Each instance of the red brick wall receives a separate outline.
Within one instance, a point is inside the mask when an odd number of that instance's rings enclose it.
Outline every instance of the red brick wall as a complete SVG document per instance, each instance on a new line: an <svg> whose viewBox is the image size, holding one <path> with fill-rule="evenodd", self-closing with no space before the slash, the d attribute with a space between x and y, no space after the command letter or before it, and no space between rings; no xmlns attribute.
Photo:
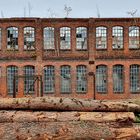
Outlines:
<svg viewBox="0 0 140 140"><path fill-rule="evenodd" d="M6 75L6 67L10 65L14 65L18 66L19 70L19 75L23 75L23 67L27 65L31 65L35 66L36 71L36 75L43 75L43 67L47 65L54 65L57 70L59 70L61 65L67 65L67 64L71 66L74 73L72 75L72 90L71 94L67 94L63 95L60 92L60 87L59 76L56 76L55 83L56 88L55 89L55 93L47 96L65 96L84 98L109 99L130 98L135 97L140 95L133 95L129 90L129 66L132 64L140 64L139 60L140 56L140 49L134 50L130 50L128 46L128 30L129 26L136 25L140 26L140 19L135 19L135 21L130 18L102 18L98 19L94 18L84 19L66 19L68 18L60 19L51 19L29 18L12 18L8 19L0 19L0 26L2 29L2 47L0 51L0 65L2 69L2 76L5 77ZM105 64L108 68L108 92L105 94L95 93L95 79L93 75L88 75L88 90L86 94L77 94L75 84L76 76L75 74L77 65L86 65L88 69L88 73L92 72L95 73L96 66L101 64ZM57 50L57 52L53 50L47 50L47 51L43 49L43 27L51 26L55 28L55 47L60 49L60 42L59 37L60 39L59 28L67 26L71 28L71 49L67 51L63 50ZM125 79L125 88L124 93L120 94L114 94L113 92L112 71L112 67L116 64L120 64L124 65L125 73L124 71ZM6 29L12 26L18 27L19 31L19 38L18 42L19 50L15 52L6 49L7 41L7 33ZM23 28L28 26L35 27L35 36L36 42L35 44L36 50L32 51L26 51L23 49L24 43ZM76 50L76 27L82 27L80 26L88 27L88 49L83 51ZM112 27L118 25L124 27L124 48L120 50L116 50L112 49ZM95 29L99 26L103 26L107 27L107 49L103 50L96 50L95 43ZM7 97L7 85L6 78L1 78L0 85L0 93L4 96L2 97ZM23 82L24 81L20 80L18 97L23 97ZM55 75L59 75L58 71Z"/></svg>

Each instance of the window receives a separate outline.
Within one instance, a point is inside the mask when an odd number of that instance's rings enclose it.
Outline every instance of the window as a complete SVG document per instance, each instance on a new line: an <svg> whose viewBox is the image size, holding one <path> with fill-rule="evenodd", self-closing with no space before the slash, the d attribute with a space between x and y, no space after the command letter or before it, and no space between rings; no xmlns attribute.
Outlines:
<svg viewBox="0 0 140 140"><path fill-rule="evenodd" d="M2 46L2 29L0 27L0 50Z"/></svg>
<svg viewBox="0 0 140 140"><path fill-rule="evenodd" d="M115 27L113 27L112 36L112 42L113 44L112 45L113 49L122 49L123 47L123 27L117 26Z"/></svg>
<svg viewBox="0 0 140 140"><path fill-rule="evenodd" d="M133 92L140 92L140 66L138 65L131 65L130 68L130 91Z"/></svg>
<svg viewBox="0 0 140 140"><path fill-rule="evenodd" d="M123 69L124 69L122 65L117 65L113 66L113 91L116 92L123 92L124 83L122 82L124 81L123 78Z"/></svg>
<svg viewBox="0 0 140 140"><path fill-rule="evenodd" d="M106 92L107 90L107 66L103 65L100 65L96 67L96 91L99 92Z"/></svg>
<svg viewBox="0 0 140 140"><path fill-rule="evenodd" d="M18 28L14 27L9 27L11 28L7 28L7 49L17 50L18 48Z"/></svg>
<svg viewBox="0 0 140 140"><path fill-rule="evenodd" d="M46 27L45 29L44 27L44 49L55 49L54 40L54 28L50 27Z"/></svg>
<svg viewBox="0 0 140 140"><path fill-rule="evenodd" d="M18 74L18 67L14 66L8 66L7 69L7 84L8 90L8 94L13 94L14 84L13 84L15 76L19 75ZM15 84L16 89L16 93L18 90L18 81L16 77L16 83L15 81L16 86Z"/></svg>
<svg viewBox="0 0 140 140"><path fill-rule="evenodd" d="M84 66L80 65L82 66L77 66L76 72L77 72L76 76L77 82L76 86L77 84L77 86L76 90L77 88L77 92L86 92L87 90L87 70L86 66Z"/></svg>
<svg viewBox="0 0 140 140"><path fill-rule="evenodd" d="M77 49L81 49L82 50L87 49L87 28L83 27L78 27L76 30L76 43Z"/></svg>
<svg viewBox="0 0 140 140"><path fill-rule="evenodd" d="M130 28L129 26L129 48L139 48L139 40L140 42L139 37L140 37L139 34L139 27L135 26L131 26Z"/></svg>
<svg viewBox="0 0 140 140"><path fill-rule="evenodd" d="M35 80L35 70L34 66L25 66L24 69L24 77L25 75L24 84L24 92L27 93L34 93L34 89L35 85L34 86L35 82L34 84Z"/></svg>
<svg viewBox="0 0 140 140"><path fill-rule="evenodd" d="M96 48L99 49L103 49L107 48L107 28L105 27L97 27L96 30Z"/></svg>
<svg viewBox="0 0 140 140"><path fill-rule="evenodd" d="M61 28L60 29L60 49L70 49L71 47L71 32L69 27L63 27Z"/></svg>
<svg viewBox="0 0 140 140"><path fill-rule="evenodd" d="M49 93L54 92L55 80L54 66L46 66L44 69L44 91L45 93Z"/></svg>
<svg viewBox="0 0 140 140"><path fill-rule="evenodd" d="M71 79L70 66L61 66L61 92L63 93L67 93L71 92Z"/></svg>
<svg viewBox="0 0 140 140"><path fill-rule="evenodd" d="M27 50L34 50L35 48L35 29L31 27L28 27L24 28L24 49Z"/></svg>

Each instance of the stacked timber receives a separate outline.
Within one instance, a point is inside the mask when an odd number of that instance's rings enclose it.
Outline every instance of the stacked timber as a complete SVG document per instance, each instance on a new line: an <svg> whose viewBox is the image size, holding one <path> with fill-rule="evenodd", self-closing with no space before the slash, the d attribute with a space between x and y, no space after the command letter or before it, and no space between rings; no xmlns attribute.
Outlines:
<svg viewBox="0 0 140 140"><path fill-rule="evenodd" d="M140 105L133 102L127 101L101 101L89 99L64 98L53 97L44 97L40 98L8 98L0 99L0 139L3 140L102 140L135 140L138 134L137 131L138 131L134 126L134 122L136 121L134 113L140 112Z"/></svg>

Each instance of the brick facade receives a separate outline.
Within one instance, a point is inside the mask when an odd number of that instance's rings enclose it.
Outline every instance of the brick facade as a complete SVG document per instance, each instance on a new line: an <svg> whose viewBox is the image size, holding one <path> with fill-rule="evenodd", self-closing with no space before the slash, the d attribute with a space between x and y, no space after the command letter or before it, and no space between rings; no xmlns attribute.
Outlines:
<svg viewBox="0 0 140 140"><path fill-rule="evenodd" d="M55 92L52 94L44 94L44 96L59 96L76 97L83 98L106 99L114 99L131 98L139 96L139 94L134 94L130 92L130 82L129 78L130 72L130 65L135 64L140 65L140 49L129 49L129 45L128 30L130 26L140 26L140 19L126 18L86 18L88 19L76 18L77 19L69 18L60 19L56 18L55 19L35 18L10 18L8 19L0 19L0 27L2 30L2 46L0 52L1 79L0 82L0 92L3 97L7 97L9 96L7 92L6 68L11 65L14 65L18 67L18 75L24 75L23 71L23 67L27 65L35 66L35 75L43 75L43 70L44 66L49 65L53 65L55 68ZM106 65L108 70L107 73L108 77L107 84L107 92L103 94L96 91L95 86L95 80L96 66L99 65ZM60 73L59 73L61 65L67 65L71 66L72 75L71 78L71 94L61 94L60 87ZM113 82L112 78L113 70L113 65L117 65L115 64L120 64L124 66L124 89L123 93L113 93ZM82 94L76 92L76 66L84 64L87 68L87 92ZM55 39L55 50L43 50L43 29L46 27L54 27L55 29L54 33ZM35 50L28 51L23 49L24 43L24 38L23 31L24 27L35 27ZM18 27L18 50L12 51L7 49L7 27ZM88 44L87 46L87 50L76 50L76 27L87 27L87 40ZM119 26L123 27L123 42L124 46L123 49L112 49L112 26ZM59 31L61 27L70 27L71 31L71 50L60 50L60 33ZM107 49L96 49L96 27L100 27L98 26L103 26L107 28ZM18 85L19 89L17 93L17 97L21 97L24 96L24 83L22 78Z"/></svg>

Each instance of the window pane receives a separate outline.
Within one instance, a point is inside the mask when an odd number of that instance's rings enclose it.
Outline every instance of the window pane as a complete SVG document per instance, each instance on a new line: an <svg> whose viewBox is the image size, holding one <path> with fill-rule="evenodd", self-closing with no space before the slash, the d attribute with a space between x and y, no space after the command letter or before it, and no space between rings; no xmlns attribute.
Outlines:
<svg viewBox="0 0 140 140"><path fill-rule="evenodd" d="M35 78L35 70L34 66L25 66L24 69L24 77L25 75L24 84L24 92L27 93L34 93L34 88L35 84L34 86L35 82L34 84L35 80L34 82Z"/></svg>
<svg viewBox="0 0 140 140"><path fill-rule="evenodd" d="M83 27L78 27L76 30L76 41L77 49L87 49L87 28Z"/></svg>
<svg viewBox="0 0 140 140"><path fill-rule="evenodd" d="M115 65L117 66L113 66L113 91L116 92L123 92L124 83L123 82L123 66L121 65Z"/></svg>
<svg viewBox="0 0 140 140"><path fill-rule="evenodd" d="M13 87L14 89L13 85L13 81L16 75L17 77L18 73L18 68L15 66L8 66L7 69L7 78L8 90L8 94L13 94ZM18 80L16 77L16 84L15 82L16 86L15 84L16 89L16 93L18 90Z"/></svg>
<svg viewBox="0 0 140 140"><path fill-rule="evenodd" d="M71 45L71 32L69 27L62 27L60 30L60 49L70 49Z"/></svg>
<svg viewBox="0 0 140 140"><path fill-rule="evenodd" d="M87 90L87 71L86 66L77 66L77 71L76 69L77 73L77 92L86 92Z"/></svg>
<svg viewBox="0 0 140 140"><path fill-rule="evenodd" d="M99 66L97 66L96 69L96 91L99 92L106 92L107 90L107 66L101 65Z"/></svg>
<svg viewBox="0 0 140 140"><path fill-rule="evenodd" d="M140 42L139 37L139 27L135 26L131 26L130 28L129 26L129 48L139 48L139 40Z"/></svg>
<svg viewBox="0 0 140 140"><path fill-rule="evenodd" d="M123 48L123 27L117 26L115 27L113 27L112 36L112 44L113 42L112 47L115 49L119 49Z"/></svg>
<svg viewBox="0 0 140 140"><path fill-rule="evenodd" d="M54 92L54 88L55 82L54 84L55 80L54 67L55 66L48 66L44 68L44 92L47 92L45 93L49 92L48 93L53 92Z"/></svg>
<svg viewBox="0 0 140 140"><path fill-rule="evenodd" d="M24 49L27 50L34 50L35 48L35 32L34 28L30 27L26 27L25 29L24 27Z"/></svg>
<svg viewBox="0 0 140 140"><path fill-rule="evenodd" d="M96 48L101 49L107 48L107 28L105 27L97 27L96 30Z"/></svg>
<svg viewBox="0 0 140 140"><path fill-rule="evenodd" d="M130 91L133 92L140 92L140 66L138 65L131 65L130 68Z"/></svg>
<svg viewBox="0 0 140 140"><path fill-rule="evenodd" d="M18 28L14 27L11 27L7 29L7 49L14 49L12 50L18 49Z"/></svg>
<svg viewBox="0 0 140 140"><path fill-rule="evenodd" d="M45 29L44 27L44 49L54 49L55 48L54 43L54 28L50 27L46 27Z"/></svg>
<svg viewBox="0 0 140 140"><path fill-rule="evenodd" d="M65 92L63 93L67 92L65 93L71 92L71 79L70 66L62 66L61 69L61 92Z"/></svg>

